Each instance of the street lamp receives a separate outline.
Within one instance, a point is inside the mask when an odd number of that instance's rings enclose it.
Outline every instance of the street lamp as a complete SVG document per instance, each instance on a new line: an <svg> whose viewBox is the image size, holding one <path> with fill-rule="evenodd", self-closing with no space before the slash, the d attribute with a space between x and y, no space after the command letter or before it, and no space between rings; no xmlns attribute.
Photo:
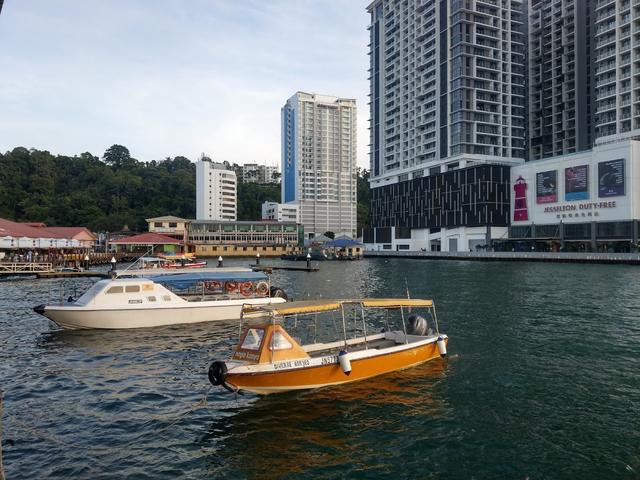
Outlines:
<svg viewBox="0 0 640 480"><path fill-rule="evenodd" d="M260 263L260 255L259 251L256 255L256 265L259 265Z"/></svg>
<svg viewBox="0 0 640 480"><path fill-rule="evenodd" d="M307 269L310 269L310 265L311 255L309 252L306 257L307 261Z"/></svg>
<svg viewBox="0 0 640 480"><path fill-rule="evenodd" d="M85 269L88 269L89 267L89 257L87 253L84 258L85 262Z"/></svg>
<svg viewBox="0 0 640 480"><path fill-rule="evenodd" d="M116 270L116 260L114 256L113 255L110 261L111 265L111 271L115 272Z"/></svg>

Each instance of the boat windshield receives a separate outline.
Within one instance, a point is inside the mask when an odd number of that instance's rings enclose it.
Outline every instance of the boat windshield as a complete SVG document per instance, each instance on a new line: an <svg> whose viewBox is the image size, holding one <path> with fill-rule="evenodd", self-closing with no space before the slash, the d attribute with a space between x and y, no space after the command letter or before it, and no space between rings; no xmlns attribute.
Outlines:
<svg viewBox="0 0 640 480"><path fill-rule="evenodd" d="M97 282L92 286L79 298L75 301L75 305L82 306L88 305L105 287L111 281L107 280L102 280Z"/></svg>

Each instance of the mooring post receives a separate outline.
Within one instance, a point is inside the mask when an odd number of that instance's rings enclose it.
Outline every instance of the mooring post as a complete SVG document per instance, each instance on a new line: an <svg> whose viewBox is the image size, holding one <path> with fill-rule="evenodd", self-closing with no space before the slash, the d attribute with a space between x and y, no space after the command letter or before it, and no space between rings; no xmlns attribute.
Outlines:
<svg viewBox="0 0 640 480"><path fill-rule="evenodd" d="M218 259L218 265L216 265L220 268L223 267L223 260L222 256L219 256Z"/></svg>
<svg viewBox="0 0 640 480"><path fill-rule="evenodd" d="M260 253L257 253L256 256L256 265L260 265Z"/></svg>
<svg viewBox="0 0 640 480"><path fill-rule="evenodd" d="M312 268L311 267L310 263L311 259L311 256L309 252L306 257L307 270L308 269Z"/></svg>

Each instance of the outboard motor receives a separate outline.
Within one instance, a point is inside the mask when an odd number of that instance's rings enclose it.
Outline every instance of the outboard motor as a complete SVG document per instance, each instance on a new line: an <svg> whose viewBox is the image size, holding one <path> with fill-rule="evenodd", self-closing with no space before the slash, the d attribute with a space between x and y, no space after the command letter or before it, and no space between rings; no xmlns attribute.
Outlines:
<svg viewBox="0 0 640 480"><path fill-rule="evenodd" d="M285 302L289 300L288 296L284 291L284 290L278 287L273 287L273 285L270 289L270 297L279 297L285 299Z"/></svg>
<svg viewBox="0 0 640 480"><path fill-rule="evenodd" d="M423 336L426 334L428 326L425 318L419 315L415 314L411 314L407 319L407 334L414 335Z"/></svg>
<svg viewBox="0 0 640 480"><path fill-rule="evenodd" d="M42 304L35 306L33 309L34 312L39 314L43 315L45 310L45 304Z"/></svg>

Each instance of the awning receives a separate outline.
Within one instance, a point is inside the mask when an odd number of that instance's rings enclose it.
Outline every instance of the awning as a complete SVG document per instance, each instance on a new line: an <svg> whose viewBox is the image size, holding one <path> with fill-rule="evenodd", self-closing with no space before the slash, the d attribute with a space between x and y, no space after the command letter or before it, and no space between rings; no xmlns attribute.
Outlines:
<svg viewBox="0 0 640 480"><path fill-rule="evenodd" d="M344 305L356 305L360 304L364 307L379 308L422 307L429 307L433 306L433 300L421 299L389 298L391 299L341 299L301 301L272 305L256 308L255 306L246 308L246 311L255 312L258 310L263 310L271 312L276 315L284 316L289 315L311 313L316 313L340 309Z"/></svg>

